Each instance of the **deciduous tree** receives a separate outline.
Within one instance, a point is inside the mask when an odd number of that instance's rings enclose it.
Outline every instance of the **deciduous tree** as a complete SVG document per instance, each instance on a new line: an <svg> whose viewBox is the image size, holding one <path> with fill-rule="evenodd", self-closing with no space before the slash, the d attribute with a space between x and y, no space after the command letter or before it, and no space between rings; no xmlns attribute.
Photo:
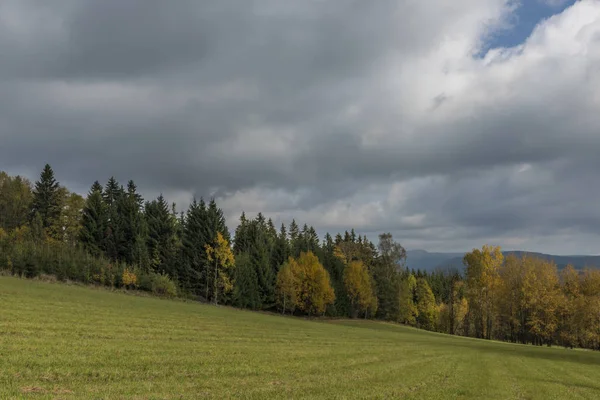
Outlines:
<svg viewBox="0 0 600 400"><path fill-rule="evenodd" d="M206 247L207 261L214 265L213 291L212 295L214 304L218 304L219 293L227 294L233 289L232 280L232 270L235 264L234 257L228 242L223 236L221 232L217 232L217 236L214 241L214 245L207 244Z"/></svg>
<svg viewBox="0 0 600 400"><path fill-rule="evenodd" d="M375 304L373 289L374 284L370 275L364 264L361 261L357 260L347 264L344 271L344 282L351 304L353 316L355 317L358 312L365 313Z"/></svg>

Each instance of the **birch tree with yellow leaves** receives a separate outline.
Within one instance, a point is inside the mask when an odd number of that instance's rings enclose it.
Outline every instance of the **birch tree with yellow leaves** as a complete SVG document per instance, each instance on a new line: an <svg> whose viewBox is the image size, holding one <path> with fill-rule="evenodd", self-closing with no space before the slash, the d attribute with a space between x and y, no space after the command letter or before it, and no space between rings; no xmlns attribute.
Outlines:
<svg viewBox="0 0 600 400"><path fill-rule="evenodd" d="M470 318L473 322L475 338L492 338L493 325L495 314L494 306L500 281L499 278L499 271L503 261L503 255L499 246L495 247L484 245L481 250L475 249L464 256L463 261L466 268L465 272L467 289L466 294L469 306L469 314Z"/></svg>
<svg viewBox="0 0 600 400"><path fill-rule="evenodd" d="M215 305L218 304L219 293L220 291L224 294L229 293L233 288L231 276L235 263L234 257L228 242L219 231L212 247L209 243L205 246L206 250L207 260L209 264L213 264L214 269L213 278L213 301Z"/></svg>

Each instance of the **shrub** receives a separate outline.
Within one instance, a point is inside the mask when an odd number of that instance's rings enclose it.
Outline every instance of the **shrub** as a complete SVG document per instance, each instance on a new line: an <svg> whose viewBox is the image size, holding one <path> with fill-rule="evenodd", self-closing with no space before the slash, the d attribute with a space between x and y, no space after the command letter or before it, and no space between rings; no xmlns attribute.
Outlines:
<svg viewBox="0 0 600 400"><path fill-rule="evenodd" d="M141 272L137 277L137 279L138 289L150 292L152 292L153 286L153 278L152 274Z"/></svg>
<svg viewBox="0 0 600 400"><path fill-rule="evenodd" d="M128 288L133 288L137 287L137 276L134 271L134 270L129 268L125 268L122 275L122 280L123 286L127 287Z"/></svg>
<svg viewBox="0 0 600 400"><path fill-rule="evenodd" d="M175 283L166 275L160 274L153 274L152 279L152 292L156 295L169 298L175 297L177 294L177 287Z"/></svg>

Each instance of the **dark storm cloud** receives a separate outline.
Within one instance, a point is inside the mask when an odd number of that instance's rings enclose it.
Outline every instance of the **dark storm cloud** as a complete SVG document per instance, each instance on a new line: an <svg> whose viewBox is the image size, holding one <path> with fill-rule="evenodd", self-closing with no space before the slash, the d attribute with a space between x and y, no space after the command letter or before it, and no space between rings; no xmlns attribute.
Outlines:
<svg viewBox="0 0 600 400"><path fill-rule="evenodd" d="M598 112L598 52L581 53L582 45L598 50L593 31L598 32L597 4L583 2L547 25L563 33L561 41L554 40L551 29L539 30L522 49L480 59L473 58L486 35L508 17L512 2L502 0L405 2L391 1L191 1L44 1L5 0L0 8L0 169L29 172L32 178L46 161L52 164L61 180L83 193L95 179L103 181L113 174L122 181L132 177L147 196L162 192L184 203L193 195L218 196L230 217L242 211L262 211L280 221L296 217L326 229L342 229L352 226L369 234L388 229L413 245L470 247L471 239L536 235L562 228L596 236L598 215L591 198L578 198L573 193L596 195L600 123ZM567 26L587 26L587 31L571 33Z"/></svg>

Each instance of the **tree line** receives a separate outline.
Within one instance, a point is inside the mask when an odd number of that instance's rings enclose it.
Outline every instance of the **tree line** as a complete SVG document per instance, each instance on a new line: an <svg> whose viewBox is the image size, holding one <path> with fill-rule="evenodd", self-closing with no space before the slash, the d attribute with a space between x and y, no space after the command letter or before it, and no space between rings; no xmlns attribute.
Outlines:
<svg viewBox="0 0 600 400"><path fill-rule="evenodd" d="M405 249L388 233L380 234L377 245L352 230L332 236L328 232L321 241L314 228L305 224L301 228L295 220L278 228L261 213L250 219L243 212L232 238L222 211L214 200L194 199L186 211L179 211L161 195L150 201L143 200L132 180L124 187L112 176L104 186L95 181L85 198L69 191L58 183L50 166L46 165L35 185L21 177L0 172L0 269L28 277L52 275L60 279L120 288L147 290L163 296L179 296L255 310L269 310L296 315L382 319L451 334L524 343L583 347L600 350L600 270L577 271L570 266L560 272L551 262L530 257L503 256L498 247L485 246L464 255L465 270L416 271L408 269Z"/></svg>

